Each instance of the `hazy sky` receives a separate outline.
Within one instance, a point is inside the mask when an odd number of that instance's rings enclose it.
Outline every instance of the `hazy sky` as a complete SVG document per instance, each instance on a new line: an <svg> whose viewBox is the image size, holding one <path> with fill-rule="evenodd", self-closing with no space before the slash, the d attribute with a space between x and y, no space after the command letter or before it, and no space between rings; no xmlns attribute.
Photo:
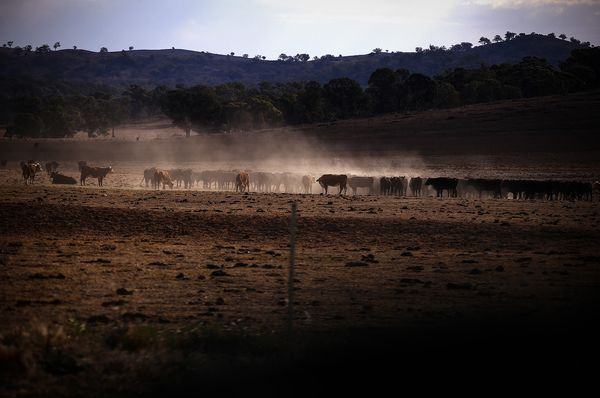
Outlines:
<svg viewBox="0 0 600 398"><path fill-rule="evenodd" d="M217 53L260 54L272 59L281 53L292 54L306 52L312 56L330 53L347 55L368 53L376 47L392 51L414 51L415 46L448 45L463 41L477 42L480 36L492 37L507 31L566 34L596 45L600 44L600 0L394 0L170 0L0 0L0 43L13 40L17 46L61 43L63 48L77 47L97 51L104 45L111 51L119 51L133 45L136 49L181 48Z"/></svg>

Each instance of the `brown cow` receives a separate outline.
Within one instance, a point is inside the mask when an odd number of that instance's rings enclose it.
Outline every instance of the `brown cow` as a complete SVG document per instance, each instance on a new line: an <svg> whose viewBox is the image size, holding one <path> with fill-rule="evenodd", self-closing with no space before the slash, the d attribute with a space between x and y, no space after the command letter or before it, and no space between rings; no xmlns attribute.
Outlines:
<svg viewBox="0 0 600 398"><path fill-rule="evenodd" d="M341 175L325 174L320 177L317 181L325 191L326 195L328 192L328 186L339 186L339 195L342 195L342 192L346 193L347 187L347 179L348 181L347 175Z"/></svg>
<svg viewBox="0 0 600 398"><path fill-rule="evenodd" d="M249 191L249 186L250 186L248 173L244 172L239 172L236 177L235 188L236 192L241 191L239 192Z"/></svg>
<svg viewBox="0 0 600 398"><path fill-rule="evenodd" d="M142 186L142 182L145 182L145 187L148 187L150 182L152 182L155 173L157 169L156 167L151 167L153 168L146 169L144 170L143 175L143 176L140 182L140 186Z"/></svg>
<svg viewBox="0 0 600 398"><path fill-rule="evenodd" d="M41 165L38 163L34 163L30 161L29 163L21 162L22 174L26 185L27 185L29 181L29 184L33 184L34 178L36 173L42 171Z"/></svg>
<svg viewBox="0 0 600 398"><path fill-rule="evenodd" d="M152 185L154 189L160 189L160 185L162 182L163 186L163 190L166 189L166 185L169 185L170 189L173 189L174 184L173 183L170 176L169 172L165 170L162 170L156 169L154 173L152 181Z"/></svg>
<svg viewBox="0 0 600 398"><path fill-rule="evenodd" d="M81 170L80 185L85 185L85 181L87 177L92 177L98 179L98 185L101 186L103 185L103 180L108 174L112 172L112 167L108 166L109 167L93 167L82 165Z"/></svg>

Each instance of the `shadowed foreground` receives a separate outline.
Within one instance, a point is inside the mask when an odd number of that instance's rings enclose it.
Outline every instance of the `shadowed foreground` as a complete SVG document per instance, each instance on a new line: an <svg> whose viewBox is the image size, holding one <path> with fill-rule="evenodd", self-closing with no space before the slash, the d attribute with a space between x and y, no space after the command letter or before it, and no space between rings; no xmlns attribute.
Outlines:
<svg viewBox="0 0 600 398"><path fill-rule="evenodd" d="M443 379L475 378L508 386L517 383L535 384L532 368L566 383L576 374L583 378L588 372L584 359L598 357L596 318L600 275L598 202L529 201L378 197L350 197L274 194L241 194L206 192L145 192L125 190L1 186L0 205L0 318L0 377L3 395L69 395L114 396L149 393L222 392L247 388L248 383L265 393L280 389L290 380L297 391L319 396L328 386L338 392L361 386L371 389ZM294 324L294 336L286 335L287 300L288 220L291 201L298 201L299 214Z"/></svg>

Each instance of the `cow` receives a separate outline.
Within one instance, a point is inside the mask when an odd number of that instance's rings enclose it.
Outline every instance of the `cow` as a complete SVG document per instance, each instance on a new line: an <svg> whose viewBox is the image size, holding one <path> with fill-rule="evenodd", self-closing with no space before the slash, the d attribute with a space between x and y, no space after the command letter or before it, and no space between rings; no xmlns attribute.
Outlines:
<svg viewBox="0 0 600 398"><path fill-rule="evenodd" d="M443 197L443 192L445 189L448 193L448 197L452 196L453 197L457 197L457 191L458 179L454 178L439 177L437 178L428 178L425 183L426 186L432 186L436 191L436 197Z"/></svg>
<svg viewBox="0 0 600 398"><path fill-rule="evenodd" d="M390 194L400 196L404 196L406 192L408 184L406 177L402 176L400 177L391 177L390 180Z"/></svg>
<svg viewBox="0 0 600 398"><path fill-rule="evenodd" d="M24 179L26 186L29 182L29 184L33 184L34 178L37 172L41 172L42 170L41 165L38 163L31 161L27 163L26 163L22 161L21 164L22 171L22 175Z"/></svg>
<svg viewBox="0 0 600 398"><path fill-rule="evenodd" d="M494 198L499 198L503 196L501 192L502 188L502 180L498 179L483 179L467 179L465 183L466 187L475 190L475 191L481 199L483 192L491 192Z"/></svg>
<svg viewBox="0 0 600 398"><path fill-rule="evenodd" d="M144 170L143 175L143 176L140 182L140 186L142 186L142 182L145 182L145 187L147 188L152 181L154 177L154 173L157 171L156 167L151 167L153 168L146 169Z"/></svg>
<svg viewBox="0 0 600 398"><path fill-rule="evenodd" d="M166 189L166 185L169 185L170 189L173 189L174 184L173 183L170 176L169 171L156 169L153 176L152 181L152 187L155 189L160 189L160 185L162 182L163 186L163 190Z"/></svg>
<svg viewBox="0 0 600 398"><path fill-rule="evenodd" d="M368 188L368 194L371 195L372 193L374 182L374 177L349 177L347 181L348 184L352 190L353 195L356 195L357 188Z"/></svg>
<svg viewBox="0 0 600 398"><path fill-rule="evenodd" d="M66 184L73 185L77 184L77 180L75 178L68 176L63 175L58 173L59 172L52 172L50 176L53 184Z"/></svg>
<svg viewBox="0 0 600 398"><path fill-rule="evenodd" d="M424 180L420 177L412 177L409 182L409 186L413 196L421 196L421 192L423 181Z"/></svg>
<svg viewBox="0 0 600 398"><path fill-rule="evenodd" d="M346 195L347 187L347 183L348 179L347 175L342 175L324 174L316 180L321 186L324 190L326 195L328 192L328 186L339 186L339 195L342 195L342 191Z"/></svg>
<svg viewBox="0 0 600 398"><path fill-rule="evenodd" d="M235 188L236 192L240 192L249 191L250 182L249 181L249 177L248 173L244 172L241 172L236 175L235 184Z"/></svg>
<svg viewBox="0 0 600 398"><path fill-rule="evenodd" d="M314 176L310 175L304 175L302 178L302 183L304 190L304 192L308 194L313 192L312 191L312 186L316 181Z"/></svg>
<svg viewBox="0 0 600 398"><path fill-rule="evenodd" d="M109 167L91 167L86 165L82 165L81 170L80 181L80 185L85 185L85 182L88 177L98 178L98 186L103 186L103 180L108 174L112 172L112 167L108 166Z"/></svg>
<svg viewBox="0 0 600 398"><path fill-rule="evenodd" d="M389 195L391 192L391 179L388 177L381 177L380 180L380 195Z"/></svg>
<svg viewBox="0 0 600 398"><path fill-rule="evenodd" d="M183 182L184 189L192 188L192 179L193 171L190 169L173 169L168 171L171 179L176 182L176 187L179 188Z"/></svg>
<svg viewBox="0 0 600 398"><path fill-rule="evenodd" d="M81 160L83 161L78 161L78 169L81 173L82 168L85 166L87 166L87 161L85 161Z"/></svg>
<svg viewBox="0 0 600 398"><path fill-rule="evenodd" d="M51 176L51 174L57 171L59 164L58 162L54 161L50 162L47 162L45 165L45 170L48 176Z"/></svg>

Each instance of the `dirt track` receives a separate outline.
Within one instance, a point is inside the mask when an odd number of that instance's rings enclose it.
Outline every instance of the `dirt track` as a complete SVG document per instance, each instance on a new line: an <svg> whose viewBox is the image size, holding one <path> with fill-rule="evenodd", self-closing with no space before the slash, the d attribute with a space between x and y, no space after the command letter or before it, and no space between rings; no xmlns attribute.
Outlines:
<svg viewBox="0 0 600 398"><path fill-rule="evenodd" d="M159 323L175 328L194 323L218 323L227 328L257 331L279 330L284 326L288 251L288 217L292 200L299 205L296 296L296 320L298 328L325 330L347 325L366 326L419 325L437 320L488 317L550 317L587 306L596 295L600 284L600 258L596 249L600 239L598 202L561 202L378 197L346 197L311 195L214 193L210 192L163 192L74 188L1 186L0 203L0 242L2 254L0 309L6 328L34 318L48 323L73 318L101 327L128 321Z"/></svg>

